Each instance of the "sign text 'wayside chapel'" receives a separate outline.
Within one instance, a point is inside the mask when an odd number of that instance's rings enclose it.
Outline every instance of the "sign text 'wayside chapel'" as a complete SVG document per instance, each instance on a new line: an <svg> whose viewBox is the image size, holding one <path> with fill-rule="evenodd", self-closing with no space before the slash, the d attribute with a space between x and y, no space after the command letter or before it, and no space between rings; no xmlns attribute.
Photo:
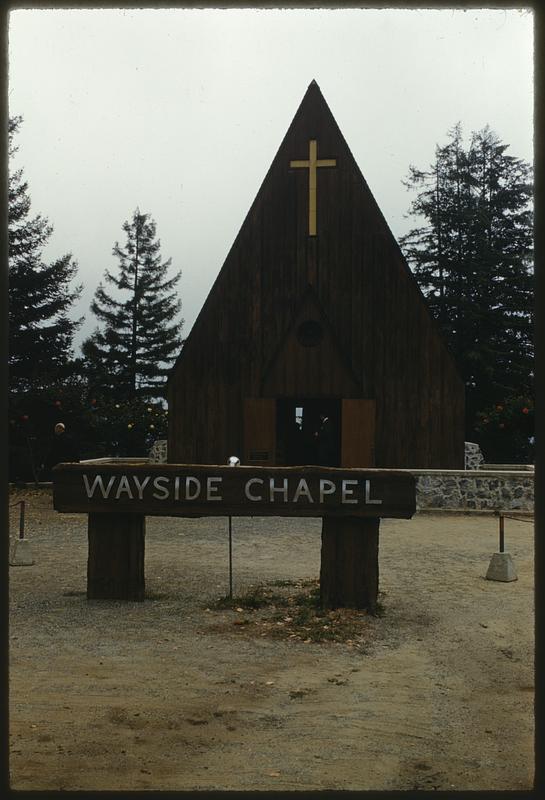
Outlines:
<svg viewBox="0 0 545 800"><path fill-rule="evenodd" d="M54 499L54 507L60 511L124 512L154 515L179 516L212 515L264 516L268 515L321 517L328 515L388 517L410 517L414 512L414 476L398 471L343 469L311 467L272 468L264 467L226 467L197 465L95 464L67 464L56 468Z"/></svg>

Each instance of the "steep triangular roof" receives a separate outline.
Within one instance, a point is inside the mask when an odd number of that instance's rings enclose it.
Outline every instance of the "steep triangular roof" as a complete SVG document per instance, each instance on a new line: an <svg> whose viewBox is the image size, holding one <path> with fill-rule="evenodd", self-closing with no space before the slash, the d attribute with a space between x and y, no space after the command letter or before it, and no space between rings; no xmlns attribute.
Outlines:
<svg viewBox="0 0 545 800"><path fill-rule="evenodd" d="M438 337L442 338L420 290L360 169L316 81L311 81L233 244L185 343L173 371L202 336L214 317L224 317L225 309L220 309L223 294L230 292L226 284L240 282L243 269L241 251L245 249L256 267L255 250L251 228L260 227L261 246L274 253L276 275L270 263L261 267L262 293L278 280L284 284L284 309L288 316L279 321L277 310L267 310L266 297L260 318L267 332L263 339L263 358L269 360L309 283L315 287L342 347L347 344L340 325L328 308L327 285L343 279L344 262L339 269L331 257L332 246L338 249L339 243L322 235L323 231L340 225L336 209L327 204L337 183L342 185L336 205L341 205L346 215L352 206L358 218L347 235L355 238L354 247L361 249L361 242L369 232L385 241L385 246L392 250L391 268L404 274L404 282L412 302L418 303ZM309 143L312 139L317 141L318 159L335 160L334 169L317 169L317 206L318 228L316 236L309 236L308 223L309 190L308 185L308 170L290 166L295 161L303 162L309 159ZM241 280L254 283L258 278L254 275L245 275ZM243 312L239 302L237 314Z"/></svg>

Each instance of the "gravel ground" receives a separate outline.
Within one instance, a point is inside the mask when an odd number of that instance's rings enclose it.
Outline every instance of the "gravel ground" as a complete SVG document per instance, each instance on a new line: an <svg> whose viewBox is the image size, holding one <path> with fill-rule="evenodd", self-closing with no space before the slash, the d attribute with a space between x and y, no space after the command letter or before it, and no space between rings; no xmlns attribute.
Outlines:
<svg viewBox="0 0 545 800"><path fill-rule="evenodd" d="M530 790L533 778L533 525L506 520L506 543L518 572L518 581L503 583L484 580L491 554L497 549L497 520L487 515L417 515L411 520L384 520L381 524L380 556L382 616L364 617L350 642L334 643L271 638L253 623L260 611L247 614L250 624L240 625L241 612L213 609L214 602L228 591L226 519L147 518L145 602L86 601L86 516L54 513L49 492L14 491L11 501L27 499L27 530L35 565L10 567L10 687L11 787L20 790L164 790L477 789ZM269 585L318 577L320 555L320 519L233 519L235 594L257 583ZM17 509L13 509L12 534L17 534Z"/></svg>

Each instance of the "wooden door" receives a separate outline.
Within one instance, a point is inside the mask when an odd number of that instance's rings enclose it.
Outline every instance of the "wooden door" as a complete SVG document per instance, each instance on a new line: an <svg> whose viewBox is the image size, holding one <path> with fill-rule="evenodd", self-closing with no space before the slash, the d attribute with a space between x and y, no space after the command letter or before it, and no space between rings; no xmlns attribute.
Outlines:
<svg viewBox="0 0 545 800"><path fill-rule="evenodd" d="M242 463L246 465L274 465L276 461L276 400L272 398L246 398L244 402L244 458Z"/></svg>
<svg viewBox="0 0 545 800"><path fill-rule="evenodd" d="M341 440L341 467L373 467L375 463L374 445L375 441L375 419L376 401L372 399L342 399Z"/></svg>

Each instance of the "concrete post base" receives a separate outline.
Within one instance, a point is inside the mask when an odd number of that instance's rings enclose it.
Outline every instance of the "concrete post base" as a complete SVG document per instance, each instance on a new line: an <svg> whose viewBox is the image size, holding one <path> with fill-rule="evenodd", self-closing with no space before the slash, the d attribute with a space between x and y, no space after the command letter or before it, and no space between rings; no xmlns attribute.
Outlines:
<svg viewBox="0 0 545 800"><path fill-rule="evenodd" d="M517 576L511 555L507 552L495 552L492 556L486 576L486 580L491 580L507 582L517 580Z"/></svg>
<svg viewBox="0 0 545 800"><path fill-rule="evenodd" d="M10 558L9 562L11 566L27 566L35 564L32 556L29 539L22 538L24 539L17 538L11 543L10 554Z"/></svg>

